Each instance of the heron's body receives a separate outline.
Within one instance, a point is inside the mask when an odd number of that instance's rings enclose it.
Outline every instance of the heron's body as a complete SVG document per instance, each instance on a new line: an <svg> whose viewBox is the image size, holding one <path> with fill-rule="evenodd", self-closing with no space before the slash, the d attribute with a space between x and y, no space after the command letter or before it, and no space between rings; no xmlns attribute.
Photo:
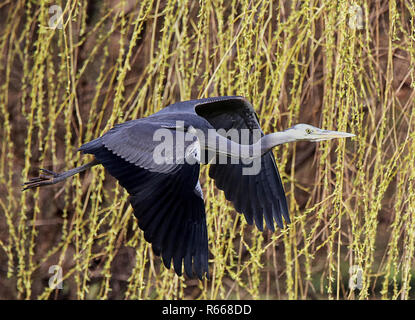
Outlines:
<svg viewBox="0 0 415 320"><path fill-rule="evenodd" d="M200 279L208 272L208 242L204 202L199 180L200 155L188 153L185 157L194 157L198 161L166 164L162 164L154 162L154 153L157 145L154 141L154 133L159 129L170 130L173 135L177 135L177 122L183 123L183 132L194 127L207 135L210 130L248 130L253 135L249 137L249 146L261 142L264 147L260 155L260 171L254 175L243 175L243 168L248 165L241 162L237 163L211 164L209 174L215 181L217 187L224 191L226 198L233 203L237 211L244 214L249 225L255 223L258 228L263 231L263 220L270 230L274 230L274 223L283 228L283 220L290 222L285 194L271 148L278 144L290 141L301 140L295 136L302 127L289 132L264 136L256 142L253 131L261 129L255 112L250 103L242 97L216 97L175 103L148 117L129 121L118 125L100 137L81 146L79 150L85 153L94 155L95 159L90 165L101 164L109 171L130 194L130 201L139 226L144 232L145 239L150 242L155 253L162 256L165 265L168 269L172 263L177 274L182 275L182 264L187 275L191 277L195 272ZM33 179L26 184L28 188L55 183L86 169L87 165L80 169L60 174L51 173L55 179L49 180L43 177ZM327 135L333 131L325 131Z"/></svg>

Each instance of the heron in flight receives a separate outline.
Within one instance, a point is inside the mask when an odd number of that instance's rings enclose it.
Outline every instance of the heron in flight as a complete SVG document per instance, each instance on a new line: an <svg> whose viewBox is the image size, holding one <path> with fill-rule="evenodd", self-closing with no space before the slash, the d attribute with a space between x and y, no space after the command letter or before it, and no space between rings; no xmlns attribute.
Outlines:
<svg viewBox="0 0 415 320"><path fill-rule="evenodd" d="M253 107L243 96L226 96L193 100L175 103L148 117L125 122L117 125L100 137L81 146L78 151L94 155L94 160L82 166L60 173L42 169L42 174L24 183L24 190L57 183L99 164L103 165L111 175L117 179L130 195L129 200L140 227L144 232L145 240L152 244L152 249L157 256L161 256L165 267L169 269L172 263L175 271L181 277L183 269L189 278L196 276L200 279L208 275L208 240L204 200L199 178L201 153L211 151L206 162L212 161L212 152L235 158L235 149L239 154L240 159L257 159L261 167L256 174L244 174L243 170L250 165L242 161L210 164L209 175L215 182L217 187L224 191L226 199L232 202L239 213L243 213L248 224L257 226L262 232L264 219L268 229L274 231L274 222L282 229L284 219L286 223L290 222L288 207L283 187L272 150L275 146L285 143L299 141L318 141L355 136L351 133L323 130L307 124L298 124L284 131L264 135ZM192 135L197 138L185 142L185 147L194 146L190 150L169 163L156 161L154 154L161 141L154 141L155 131L165 129L174 136L185 133L198 131L206 134L214 132L215 147L208 141L200 141L200 135ZM242 131L248 132L248 142L243 144L232 138L221 135L219 129ZM260 132L259 138L254 137L255 130ZM254 146L259 147L258 152L254 152ZM176 161L181 159L195 161ZM182 125L176 126L179 121Z"/></svg>

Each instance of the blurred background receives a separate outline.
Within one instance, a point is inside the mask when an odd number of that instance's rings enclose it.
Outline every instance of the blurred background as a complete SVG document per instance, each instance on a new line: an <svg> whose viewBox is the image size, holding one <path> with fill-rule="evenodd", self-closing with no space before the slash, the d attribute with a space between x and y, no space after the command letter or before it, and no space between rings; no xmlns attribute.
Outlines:
<svg viewBox="0 0 415 320"><path fill-rule="evenodd" d="M415 110L414 106L415 6L414 1L333 1L311 0L306 1L144 0L39 1L1 0L0 9L0 299L414 299L415 183ZM284 145L274 150L287 195L293 223L282 230L261 232L247 224L209 178L206 165L201 172L208 222L211 280L201 281L178 276L164 267L143 238L127 200L127 194L102 167L96 167L61 184L39 190L20 191L22 182L39 174L39 168L61 171L89 162L91 158L77 153L78 146L99 136L117 123L149 115L174 102L218 95L243 95L253 103L265 133L283 130L296 123L306 123L328 129L352 132L357 136L353 139Z"/></svg>

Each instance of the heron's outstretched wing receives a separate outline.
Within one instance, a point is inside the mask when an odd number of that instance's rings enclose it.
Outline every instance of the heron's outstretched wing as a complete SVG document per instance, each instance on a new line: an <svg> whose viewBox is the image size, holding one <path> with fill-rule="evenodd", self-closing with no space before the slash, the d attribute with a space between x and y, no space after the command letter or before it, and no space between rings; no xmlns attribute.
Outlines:
<svg viewBox="0 0 415 320"><path fill-rule="evenodd" d="M152 172L167 173L175 171L179 165L184 163L186 158L192 155L188 153L197 153L197 158L200 146L196 136L187 133L185 128L176 128L176 122L156 119L144 118L125 122L117 125L98 139L106 148L127 162L148 170ZM95 140L81 146L80 151L87 149L90 145L95 143Z"/></svg>
<svg viewBox="0 0 415 320"><path fill-rule="evenodd" d="M137 218L139 227L144 231L145 240L151 243L154 253L162 256L164 265L169 269L172 262L177 275L182 275L182 264L188 277L193 277L194 273L201 279L206 272L208 277L208 242L204 201L198 181L199 171L199 163L192 164L186 163L176 166L175 170L165 173L162 167L161 173L154 170L160 167L155 167L150 170L139 161L144 158L130 151L141 152L146 148L143 144L142 136L137 136L137 143L135 144L131 135L122 135L123 139L120 143L125 143L127 147L121 147L115 152L110 148L111 144L104 139L105 135L82 146L80 150L94 155L97 160L108 170L130 194L130 202L134 210L134 214ZM116 141L115 136L112 141Z"/></svg>
<svg viewBox="0 0 415 320"><path fill-rule="evenodd" d="M226 198L234 203L235 209L245 215L248 224L252 224L254 220L259 229L263 231L263 220L265 217L266 225L270 230L274 230L274 219L279 227L283 228L283 216L286 222L290 222L288 209L285 194L281 180L272 151L270 151L261 157L261 168L258 174L254 175L243 175L243 168L251 165L237 164L211 164L209 173L210 177L214 179L218 188L224 191ZM196 105L195 110L197 114L203 117L216 129L236 129L240 131L243 129L249 129L251 134L249 143L253 143L255 138L252 131L256 129L261 129L258 120L257 116L251 104L242 97L221 97Z"/></svg>

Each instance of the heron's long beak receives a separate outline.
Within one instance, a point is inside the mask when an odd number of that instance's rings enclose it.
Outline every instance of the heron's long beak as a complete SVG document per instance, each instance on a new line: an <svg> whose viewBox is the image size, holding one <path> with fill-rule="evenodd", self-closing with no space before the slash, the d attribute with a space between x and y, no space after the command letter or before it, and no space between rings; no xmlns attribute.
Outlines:
<svg viewBox="0 0 415 320"><path fill-rule="evenodd" d="M337 131L323 130L319 131L312 134L316 136L316 141L328 140L336 138L344 138L353 137L356 135L350 133Z"/></svg>

